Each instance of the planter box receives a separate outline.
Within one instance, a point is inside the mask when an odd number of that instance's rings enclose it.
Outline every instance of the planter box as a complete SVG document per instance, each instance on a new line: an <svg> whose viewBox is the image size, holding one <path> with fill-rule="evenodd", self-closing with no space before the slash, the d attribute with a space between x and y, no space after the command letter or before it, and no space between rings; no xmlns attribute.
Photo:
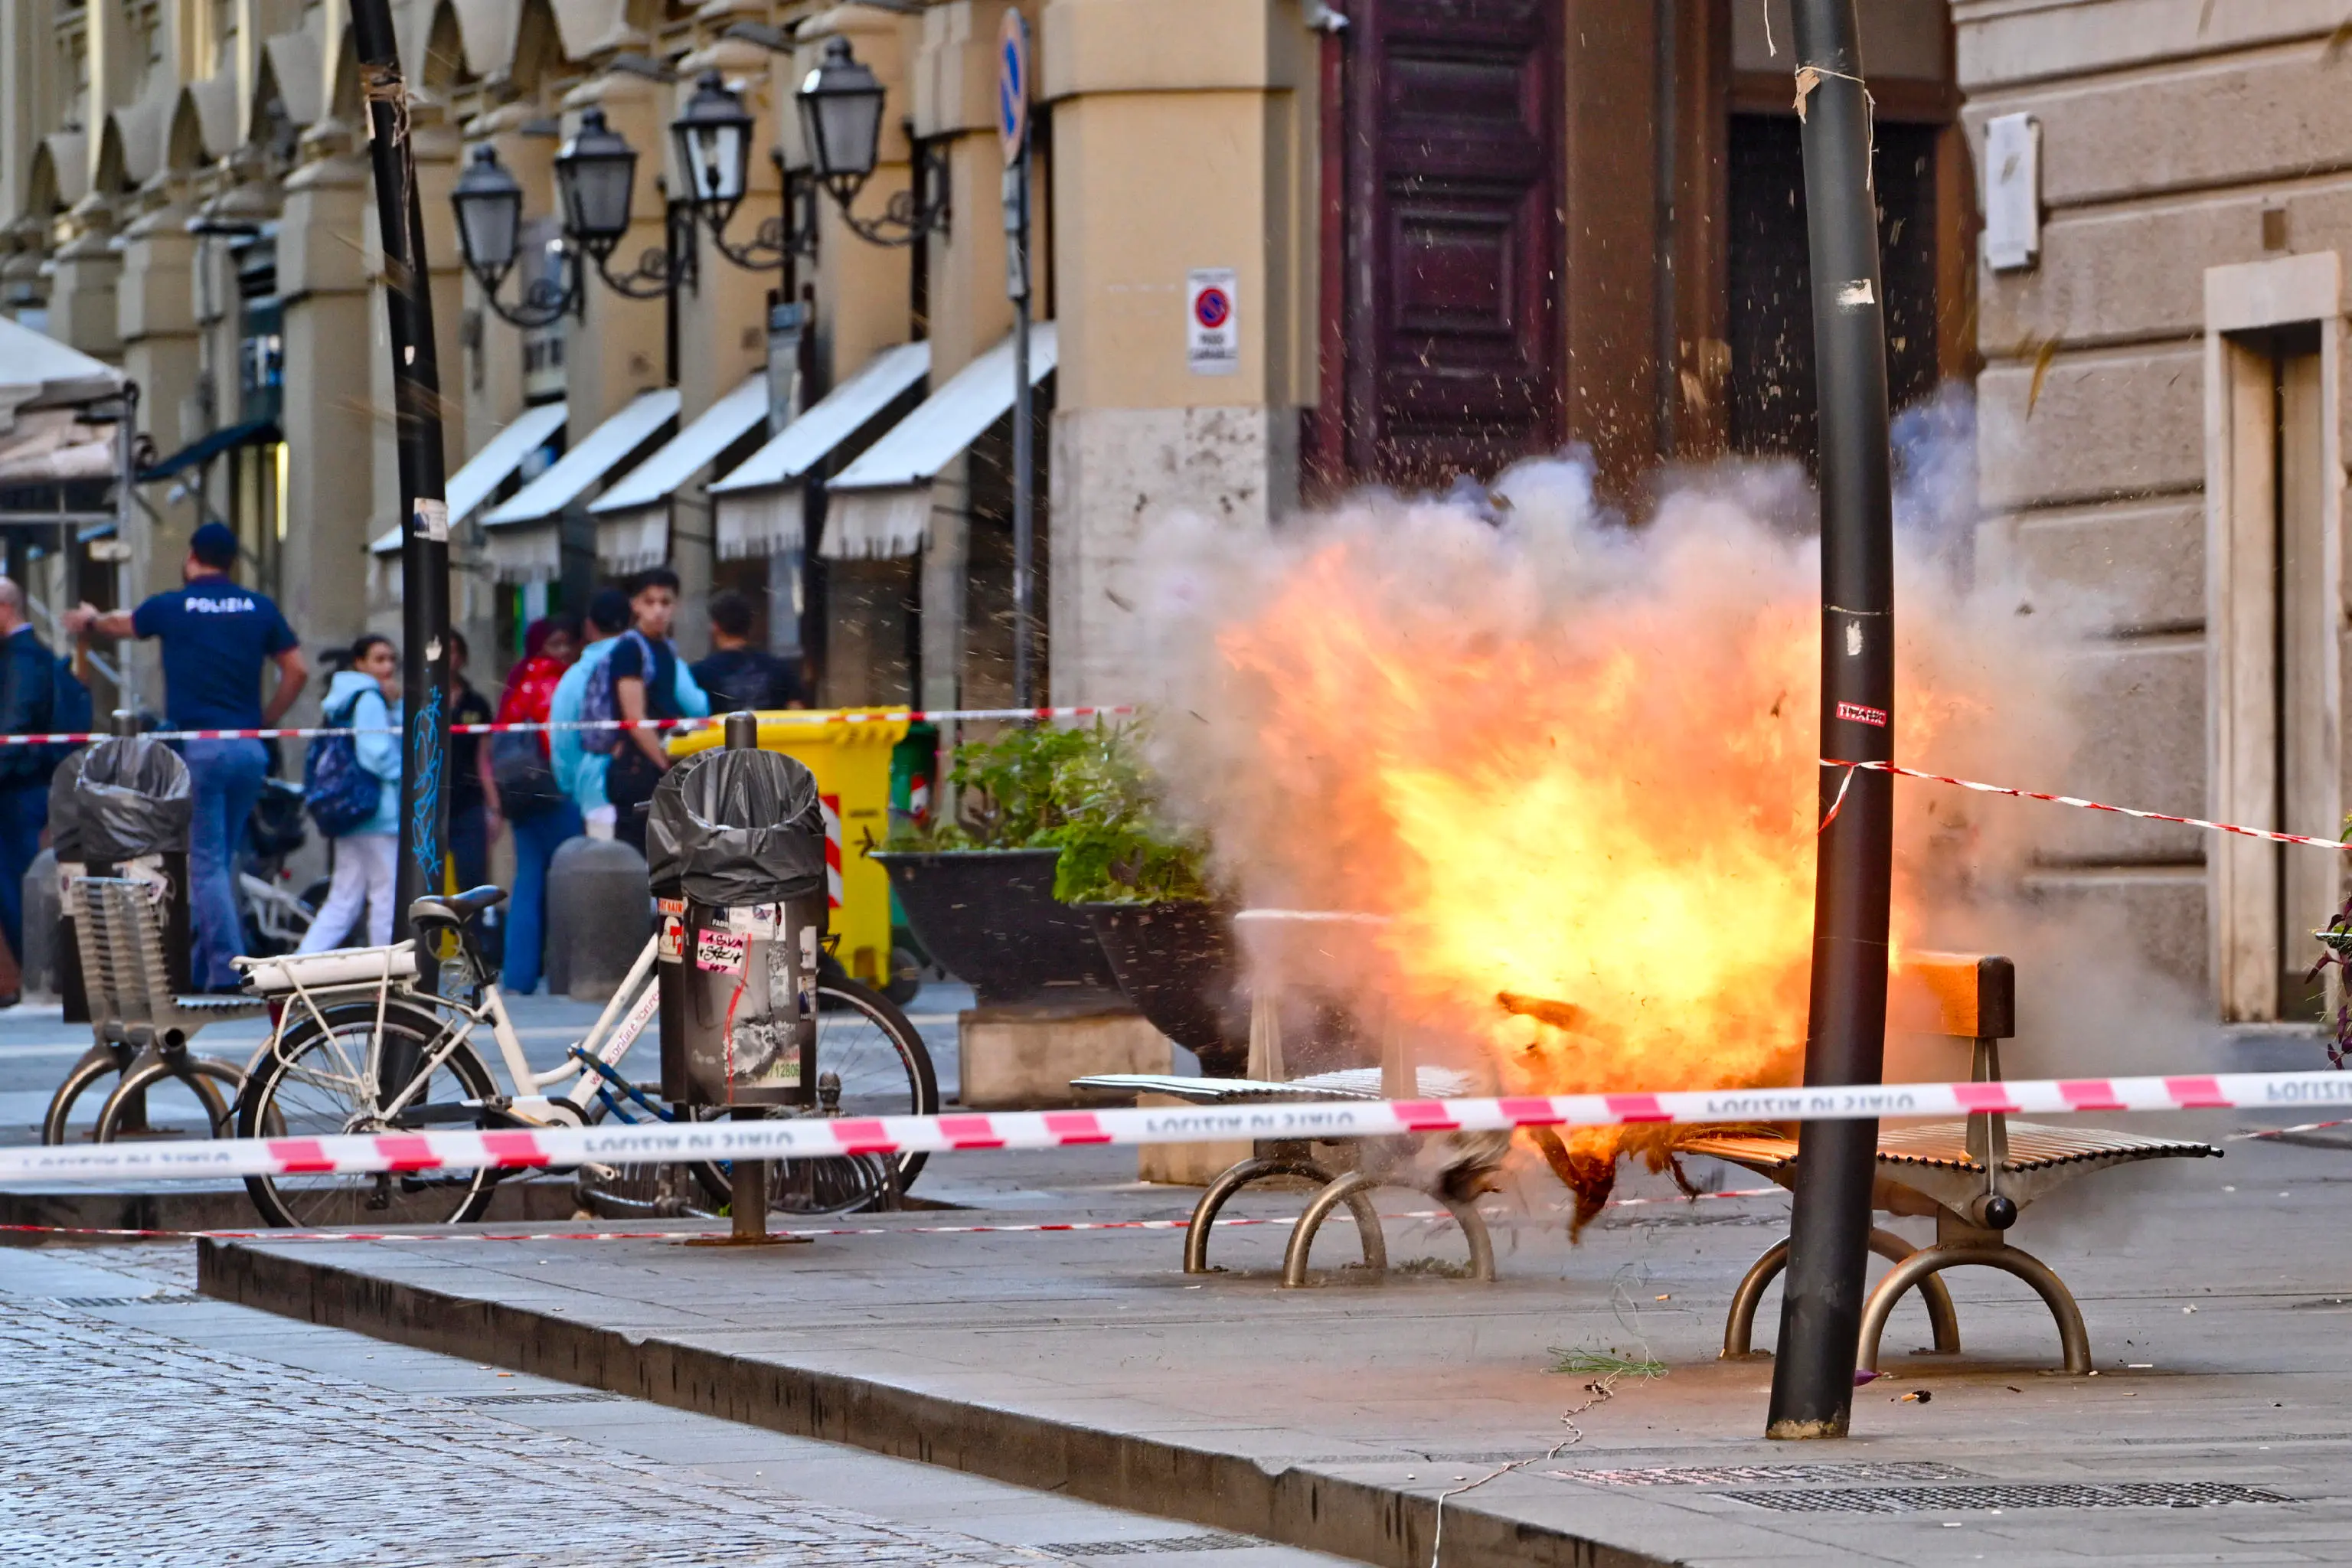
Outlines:
<svg viewBox="0 0 2352 1568"><path fill-rule="evenodd" d="M1173 901L1150 904L1095 903L1073 906L1087 914L1121 992L1162 1034L1199 1056L1204 1076L1236 1076L1245 1068L1250 1036L1250 1012L1228 910L1202 901Z"/></svg>
<svg viewBox="0 0 2352 1568"><path fill-rule="evenodd" d="M1052 890L1058 848L872 854L889 877L914 933L935 962L972 987L982 1008L1049 1004L1070 1009L1121 1007L1123 999L1088 919L1076 909L1055 902Z"/></svg>

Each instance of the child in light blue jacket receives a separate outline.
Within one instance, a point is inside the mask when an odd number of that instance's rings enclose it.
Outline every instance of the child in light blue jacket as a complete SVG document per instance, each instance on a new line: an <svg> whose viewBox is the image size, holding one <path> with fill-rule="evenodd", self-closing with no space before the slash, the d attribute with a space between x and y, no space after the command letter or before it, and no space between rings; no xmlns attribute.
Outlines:
<svg viewBox="0 0 2352 1568"><path fill-rule="evenodd" d="M330 892L297 952L308 953L341 946L366 905L365 945L382 946L390 943L393 923L401 776L399 658L392 640L371 633L352 645L352 668L334 674L321 710L328 724L356 729L353 743L359 765L381 782L376 810L362 825L333 839L334 866Z"/></svg>

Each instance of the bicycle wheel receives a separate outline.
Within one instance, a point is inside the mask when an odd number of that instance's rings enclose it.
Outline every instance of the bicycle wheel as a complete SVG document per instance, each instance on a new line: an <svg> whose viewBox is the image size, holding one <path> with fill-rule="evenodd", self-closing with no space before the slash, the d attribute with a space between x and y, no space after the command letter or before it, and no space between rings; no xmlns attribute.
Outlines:
<svg viewBox="0 0 2352 1568"><path fill-rule="evenodd" d="M181 1120L171 1114L192 1097L209 1137L225 1138L234 1133L236 1100L244 1087L244 1073L227 1062L186 1055L179 1060L154 1060L128 1071L103 1105L95 1131L96 1142L111 1142L145 1131L151 1121ZM168 1106L163 1117L156 1117L155 1090L183 1090L170 1097L183 1104ZM125 1126L136 1114L137 1125Z"/></svg>
<svg viewBox="0 0 2352 1568"><path fill-rule="evenodd" d="M859 1117L936 1114L940 1107L935 1072L921 1036L896 1005L869 987L841 975L828 973L819 980L816 1062L822 1089L829 1078L837 1084L840 1114ZM838 1215L873 1207L895 1192L906 1192L924 1166L928 1154L916 1152L887 1156L853 1156L772 1163L768 1186L771 1211L796 1215ZM719 1204L732 1201L728 1168L697 1166ZM793 1114L779 1107L772 1115Z"/></svg>
<svg viewBox="0 0 2352 1568"><path fill-rule="evenodd" d="M477 1108L497 1094L495 1080L468 1044L446 1053L394 1116L386 1120L379 1107L407 1086L409 1079L380 1094L371 1083L386 1059L422 1062L447 1033L444 1019L426 1007L395 1002L385 1007L379 1035L377 1004L372 998L329 1007L289 1031L257 1065L236 1110L238 1136L307 1136L481 1126ZM279 1227L460 1223L478 1218L488 1205L497 1173L484 1169L437 1173L338 1173L247 1176L245 1183L266 1224Z"/></svg>

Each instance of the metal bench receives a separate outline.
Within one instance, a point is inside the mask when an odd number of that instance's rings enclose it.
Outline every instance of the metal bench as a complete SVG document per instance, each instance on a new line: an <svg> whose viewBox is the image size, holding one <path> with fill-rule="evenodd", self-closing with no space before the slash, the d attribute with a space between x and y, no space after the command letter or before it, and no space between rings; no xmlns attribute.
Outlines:
<svg viewBox="0 0 2352 1568"><path fill-rule="evenodd" d="M61 1144L67 1137L73 1102L97 1079L113 1072L121 1075L99 1117L98 1137L145 1130L144 1092L170 1078L184 1083L204 1104L215 1135L226 1135L234 1097L242 1088L245 1074L232 1062L195 1056L188 1049L190 1038L206 1024L264 1015L268 1003L243 996L179 996L171 986L158 886L128 878L76 878L66 884L96 1042L70 1071L51 1102L44 1125L44 1142Z"/></svg>
<svg viewBox="0 0 2352 1568"><path fill-rule="evenodd" d="M1878 1142L1873 1206L1895 1215L1936 1217L1937 1240L1919 1249L1883 1228L1872 1231L1870 1248L1895 1265L1868 1297L1862 1320L1858 1367L1875 1373L1885 1324L1896 1301L1916 1284L1930 1314L1935 1353L1957 1353L1960 1348L1956 1311L1937 1274L1957 1266L1986 1266L2016 1275L2039 1293L2058 1324L2066 1372L2080 1375L2092 1370L2088 1336L2078 1304L2053 1268L2008 1241L2007 1235L2025 1205L2088 1172L2154 1159L2221 1157L2215 1145L2085 1128L2063 1128L2016 1121L1997 1110L1970 1113L1965 1120L1882 1129ZM2015 1034L2014 968L2006 957L1941 953L1906 954L1890 998L1890 1028L1967 1038L1971 1046L1973 1081L2000 1082L1999 1041ZM1777 1131L1698 1131L1677 1141L1677 1152L1715 1157L1748 1168L1783 1186L1794 1186L1797 1142ZM1787 1265L1786 1240L1767 1250L1740 1282L1728 1313L1723 1355L1749 1355L1753 1320L1764 1290Z"/></svg>

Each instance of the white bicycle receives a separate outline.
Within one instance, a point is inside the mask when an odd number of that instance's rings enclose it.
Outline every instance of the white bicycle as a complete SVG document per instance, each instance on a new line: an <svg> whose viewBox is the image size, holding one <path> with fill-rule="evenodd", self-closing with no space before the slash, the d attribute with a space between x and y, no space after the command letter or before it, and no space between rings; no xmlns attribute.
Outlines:
<svg viewBox="0 0 2352 1568"><path fill-rule="evenodd" d="M593 1026L551 1069L534 1069L478 946L473 921L506 898L503 889L487 887L412 903L410 920L423 940L452 939L441 970L444 994L418 989L415 943L238 960L248 988L274 1001L274 1030L252 1061L235 1110L237 1136L275 1138L447 1129L570 1126L688 1115L618 1070L658 1008L657 940L650 940ZM827 957L819 980L816 1065L821 1115L934 1114L940 1108L936 1075L919 1033L893 1003L848 977ZM504 1172L484 1170L248 1176L247 1185L265 1222L275 1226L457 1223L481 1218ZM579 1205L593 1215L724 1213L732 1193L728 1166L585 1167L575 1175ZM921 1153L780 1162L770 1205L789 1213L843 1213L888 1201L913 1183L926 1158ZM511 1089L502 1089L476 1043L486 1031Z"/></svg>

